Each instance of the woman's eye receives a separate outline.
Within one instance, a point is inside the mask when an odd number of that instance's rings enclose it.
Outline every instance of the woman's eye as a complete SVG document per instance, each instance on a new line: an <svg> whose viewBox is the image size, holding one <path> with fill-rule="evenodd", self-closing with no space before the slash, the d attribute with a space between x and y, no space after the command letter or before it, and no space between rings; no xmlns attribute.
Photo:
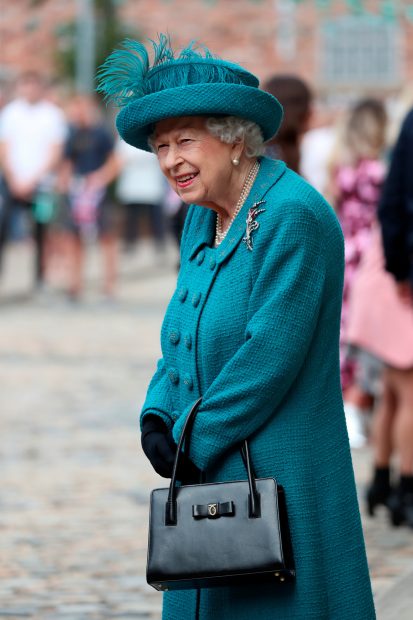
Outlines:
<svg viewBox="0 0 413 620"><path fill-rule="evenodd" d="M184 138L180 140L180 142L181 144L188 143L192 142L192 139L188 138Z"/></svg>
<svg viewBox="0 0 413 620"><path fill-rule="evenodd" d="M157 152L160 152L161 150L166 148L168 146L165 144L161 144L156 147Z"/></svg>

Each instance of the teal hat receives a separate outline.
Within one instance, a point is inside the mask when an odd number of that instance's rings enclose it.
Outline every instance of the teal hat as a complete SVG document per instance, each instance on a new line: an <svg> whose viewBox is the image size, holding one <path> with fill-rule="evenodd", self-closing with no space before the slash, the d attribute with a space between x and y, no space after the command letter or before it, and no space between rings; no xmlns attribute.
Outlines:
<svg viewBox="0 0 413 620"><path fill-rule="evenodd" d="M158 121L172 117L210 115L230 115L253 121L260 127L265 141L273 137L280 126L283 114L282 106L273 95L259 89L259 79L239 65L216 58L204 47L196 48L194 42L180 52L179 56L174 55L168 36L161 34L158 42L151 41L154 49L154 58L151 67L147 50L139 41L126 40L123 44L124 49L116 50L110 55L100 69L98 75L99 82L98 91L121 108L115 123L120 135L127 143L144 150L150 150L148 139Z"/></svg>

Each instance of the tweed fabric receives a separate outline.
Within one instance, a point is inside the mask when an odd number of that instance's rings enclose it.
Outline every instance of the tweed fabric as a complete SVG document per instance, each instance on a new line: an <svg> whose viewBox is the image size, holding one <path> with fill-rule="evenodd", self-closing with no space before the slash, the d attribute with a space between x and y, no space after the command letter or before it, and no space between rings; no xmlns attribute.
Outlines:
<svg viewBox="0 0 413 620"><path fill-rule="evenodd" d="M105 100L115 102L121 109L116 122L119 133L127 143L144 150L151 150L148 141L155 123L163 119L194 115L231 115L253 121L259 125L265 141L269 140L279 128L283 114L282 106L272 94L259 90L259 79L239 65L214 57L205 46L197 47L194 40L177 55L172 48L169 36L161 33L158 37L158 42L152 41L154 56L151 63L147 48L139 41L127 40L123 42L124 49L117 49L108 57L98 72L98 91L105 94Z"/></svg>
<svg viewBox="0 0 413 620"><path fill-rule="evenodd" d="M121 110L116 119L116 124L119 134L127 143L144 150L151 150L148 144L148 137L153 130L154 124L163 119L174 117L197 115L206 115L210 116L216 114L231 115L253 121L260 126L265 141L269 140L276 132L280 126L283 114L282 107L272 95L255 87L239 84L217 83L201 83L166 89L135 100Z"/></svg>
<svg viewBox="0 0 413 620"><path fill-rule="evenodd" d="M246 479L238 444L248 436L257 476L274 476L285 488L297 574L296 583L201 590L198 611L196 591L169 592L164 594L163 620L208 620L214 618L253 620L373 620L375 616L341 396L338 345L343 272L343 240L336 216L319 194L284 164L263 158L256 182L224 241L218 248L213 248L215 213L197 206L190 207L182 243L182 264L176 289L166 313L161 336L163 357L151 383L141 417L153 412L163 417L177 440L190 407L200 394L204 398L194 425L190 455L197 466L207 471L208 481ZM252 252L242 241L248 210L260 200L259 228L254 231Z"/></svg>

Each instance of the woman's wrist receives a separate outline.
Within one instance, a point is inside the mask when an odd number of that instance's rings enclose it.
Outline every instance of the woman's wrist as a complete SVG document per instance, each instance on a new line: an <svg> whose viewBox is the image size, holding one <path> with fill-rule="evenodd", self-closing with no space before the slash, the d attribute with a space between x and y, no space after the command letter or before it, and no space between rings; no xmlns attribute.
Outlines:
<svg viewBox="0 0 413 620"><path fill-rule="evenodd" d="M150 433L155 432L159 432L167 434L169 429L163 419L158 416L154 414L147 414L144 418L142 422L142 436L145 436Z"/></svg>

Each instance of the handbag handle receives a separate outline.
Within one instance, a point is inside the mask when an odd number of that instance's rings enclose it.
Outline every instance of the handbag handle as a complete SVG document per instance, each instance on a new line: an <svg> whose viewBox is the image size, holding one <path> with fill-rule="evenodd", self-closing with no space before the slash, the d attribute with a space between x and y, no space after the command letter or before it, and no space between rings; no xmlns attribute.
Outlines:
<svg viewBox="0 0 413 620"><path fill-rule="evenodd" d="M165 517L166 521L166 525L176 525L177 521L177 493L178 489L177 484L177 473L183 446L186 440L186 447L188 447L190 436L197 412L202 401L200 397L194 404L189 413L185 421L178 444L175 457L171 481L166 506L166 512ZM260 496L257 490L255 476L251 463L248 441L244 440L241 450L241 454L246 468L250 493L249 494L249 514L250 518L256 518L260 517Z"/></svg>

